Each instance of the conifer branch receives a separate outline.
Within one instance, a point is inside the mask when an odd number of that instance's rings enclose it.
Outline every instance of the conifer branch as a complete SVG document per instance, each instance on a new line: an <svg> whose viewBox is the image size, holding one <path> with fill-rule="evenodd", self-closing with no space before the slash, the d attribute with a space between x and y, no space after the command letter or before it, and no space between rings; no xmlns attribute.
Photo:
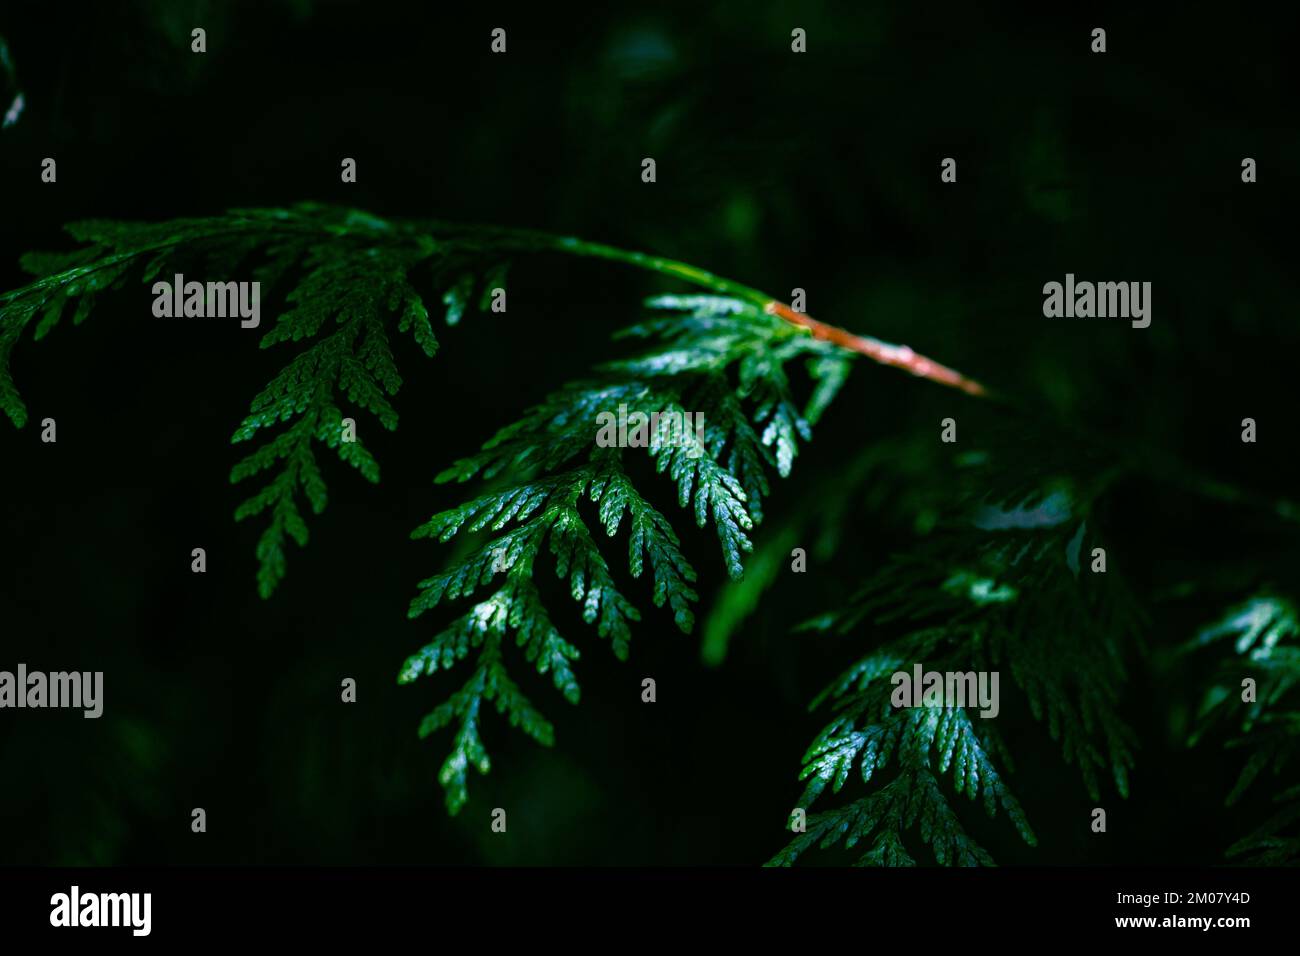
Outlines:
<svg viewBox="0 0 1300 956"><path fill-rule="evenodd" d="M1216 731L1236 731L1224 742L1225 748L1245 751L1248 755L1235 783L1226 793L1224 806L1234 806L1267 769L1278 782L1272 801L1279 809L1227 849L1226 854L1250 865L1300 864L1300 631L1300 617L1295 602L1270 589L1263 589L1227 610L1219 620L1203 629L1180 650L1187 655L1230 639L1234 653L1221 661L1203 695L1195 724L1187 738L1188 747L1195 747Z"/></svg>
<svg viewBox="0 0 1300 956"><path fill-rule="evenodd" d="M770 489L769 472L788 477L802 442L842 386L855 354L1003 406L1014 413L1008 431L1050 433L1012 486L982 498L985 516L929 543L881 576L895 609L884 608L868 591L818 626L855 627L872 612L883 625L904 611L931 618L927 626L885 639L825 694L842 711L807 751L805 804L844 784L852 764L880 787L844 809L825 812L773 862L790 863L812 845L873 839L863 863L909 863L904 837L916 823L939 862L990 863L990 856L967 837L945 794L950 769L954 790L1005 811L1024 840L1034 842L1028 822L997 767L1010 761L994 730L959 710L900 712L882 708L877 663L924 645L956 666L1004 663L1094 796L1104 770L1124 795L1134 739L1115 712L1123 659L1136 643L1132 601L1062 578L1062 566L1076 572L1088 513L1117 477L1129 470L1163 478L1209 499L1267 508L1284 519L1300 520L1300 509L1203 476L1154 454L1081 429L1062 442L1062 424L1040 421L1008 397L909 349L826 325L754 289L675 260L524 230L381 219L362 212L304 203L291 209L236 210L224 216L147 224L88 221L67 227L83 249L22 257L33 283L0 295L0 407L19 428L28 416L8 369L10 353L28 325L44 338L74 302L73 325L88 317L99 294L194 263L223 280L243 266L266 287L284 286L286 309L261 339L262 347L302 342L297 354L253 400L232 441L269 437L231 469L232 483L269 471L272 479L237 509L236 517L269 516L257 546L259 592L268 597L285 575L287 539L305 544L309 534L299 501L320 514L328 497L315 452L323 444L374 483L380 467L361 442L344 437L344 405L355 405L390 430L399 422L392 400L402 384L391 347L392 332L410 335L428 358L440 347L415 270L428 270L450 327L499 285L510 262L524 254L562 254L617 262L687 283L710 294L658 296L647 303L656 315L620 334L647 344L643 354L605 364L589 380L568 384L437 477L439 481L483 481L480 493L415 530L416 538L486 532L484 545L419 583L411 618L461 598L475 602L405 663L399 682L438 673L474 654L470 678L423 721L421 735L456 727L440 776L452 814L466 804L468 769L491 766L482 734L485 701L543 746L554 742L554 729L512 677L511 636L525 662L576 704L578 647L560 633L538 564L550 564L588 623L622 660L643 609L599 542L627 529L627 577L650 579L650 604L668 609L682 633L694 627L697 577L667 510L652 504L655 489L638 487L628 466L640 447L698 526L713 525L729 576L738 582ZM1290 760L1300 723L1283 711L1260 716L1253 740L1262 741L1232 795L1238 794L1268 761ZM1078 620L1104 624L1100 655L1077 656L1090 637L1053 629L1034 640L1032 622L1074 602ZM627 407L652 422L631 442L599 442L597 417ZM1286 811L1236 850L1274 855L1294 852ZM734 627L774 577L770 570L755 575L729 613ZM1068 506L1052 506L1046 489L1066 474L1073 477ZM797 402L787 366L796 361L805 367L811 392ZM1279 654L1255 663L1289 673L1294 660ZM702 416L699 433L683 426L688 413ZM896 753L892 780L874 780Z"/></svg>
<svg viewBox="0 0 1300 956"><path fill-rule="evenodd" d="M1139 636L1144 615L1121 578L1088 573L1084 566L1098 535L1087 523L1106 473L1077 472L1074 484L1046 492L1044 475L1002 472L995 455L985 454L983 466L947 482L947 498L958 503L942 524L903 555L896 556L841 609L808 621L804 629L875 636L876 647L832 683L810 706L813 710L831 701L837 714L808 747L801 778L807 782L797 807L807 813L827 790L838 794L856 767L863 784L884 783L856 802L807 817L807 826L770 863L789 866L810 848L873 839L872 849L857 862L863 865L910 865L905 843L914 824L940 864L991 865L993 858L966 836L957 810L949 806L941 776L952 769L954 793L982 798L988 816L1002 808L1025 843L1037 842L1026 816L997 767L1012 764L997 729L997 713L986 719L975 715L978 706L948 702L901 710L892 694L891 676L922 664L927 671L1000 674L1002 687L1016 685L1032 716L1046 724L1066 763L1077 766L1089 797L1099 799L1101 773L1108 772L1119 794L1126 797L1136 738L1117 713L1125 659L1141 648Z"/></svg>
<svg viewBox="0 0 1300 956"><path fill-rule="evenodd" d="M623 331L622 337L651 342L648 352L601 366L595 377L560 388L518 421L499 430L478 453L456 462L437 477L439 482L492 481L491 489L431 518L412 535L444 541L464 532L490 532L495 536L445 570L422 581L408 613L415 618L448 601L471 596L500 579L500 585L408 659L398 679L402 684L453 666L479 646L503 646L510 632L535 671L551 674L557 690L573 704L580 698L572 663L579 659L578 647L560 635L538 581L537 563L547 557L582 613L620 660L628 657L632 628L643 616L597 542L628 529L627 570L632 580L651 570L653 606L669 608L681 633L693 630L696 571L683 552L672 521L637 484L624 459L640 448L677 489L677 504L691 512L697 527L713 524L729 575L738 578L769 486L765 470L788 476L800 442L811 438L808 405L824 408L843 379L817 363L844 360L830 344L804 335L771 315L740 300L710 296L659 296L647 305L669 313ZM441 773L450 813L457 813L467 801L465 767L490 767L477 727L480 701L489 700L490 685L472 681L426 720L425 730L442 728L458 715L461 724ZM802 412L795 403L784 366L800 357L809 359L820 382L832 384L815 392ZM617 409L641 418L624 439L601 435L598 423ZM532 732L507 709L512 721L545 746L554 738L549 729Z"/></svg>

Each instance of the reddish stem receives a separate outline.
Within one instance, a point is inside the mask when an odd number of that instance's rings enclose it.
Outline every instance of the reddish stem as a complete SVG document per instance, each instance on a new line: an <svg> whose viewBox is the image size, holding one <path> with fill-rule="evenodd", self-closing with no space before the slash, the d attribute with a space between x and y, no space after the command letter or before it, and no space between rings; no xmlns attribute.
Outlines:
<svg viewBox="0 0 1300 956"><path fill-rule="evenodd" d="M879 363L904 369L912 374L937 383L957 388L973 396L985 396L987 391L980 383L913 351L910 347L893 345L871 338L855 335L837 327L820 322L773 299L765 305L765 311L810 331L814 337L864 355Z"/></svg>

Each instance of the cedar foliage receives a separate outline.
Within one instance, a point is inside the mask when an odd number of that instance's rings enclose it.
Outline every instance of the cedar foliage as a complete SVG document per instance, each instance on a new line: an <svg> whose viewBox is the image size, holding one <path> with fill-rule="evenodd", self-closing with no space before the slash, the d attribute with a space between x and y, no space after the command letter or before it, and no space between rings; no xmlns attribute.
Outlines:
<svg viewBox="0 0 1300 956"><path fill-rule="evenodd" d="M1141 633L1152 603L1128 591L1121 576L1089 573L1089 554L1106 540L1098 512L1119 473L1156 466L1141 456L1044 436L1032 466L989 438L983 450L943 459L937 451L902 456L886 442L865 446L832 481L809 479L815 491L753 552L772 473L784 478L845 379L853 355L768 311L762 294L679 263L537 233L380 219L363 212L307 204L152 224L89 221L67 227L80 249L22 257L33 283L0 295L0 407L18 428L28 421L9 363L24 330L40 341L70 313L74 327L89 317L99 296L197 265L206 275L225 276L242 267L287 304L260 344L296 352L251 403L231 442L260 442L232 467L230 481L265 480L235 512L236 521L260 516L264 524L256 549L258 591L268 599L287 572L286 543L308 544L303 505L318 515L329 499L317 452L323 444L370 482L379 482L379 464L362 443L342 440L344 412L355 407L391 431L399 422L393 401L402 383L390 343L408 334L429 359L440 350L428 302L440 301L446 326L485 304L513 257L547 251L630 263L702 287L710 294L657 296L647 302L649 316L620 335L641 349L557 390L436 477L439 482L476 483L476 493L415 529L413 537L440 541L475 534L479 543L419 583L407 614L416 618L456 602L466 606L402 665L401 683L462 666L469 675L419 726L422 737L451 728L451 749L439 772L449 813L466 805L470 767L486 773L491 764L482 731L487 704L542 746L554 743L555 729L515 680L522 666L548 676L561 697L579 702L577 636L560 634L538 582L548 564L600 638L623 660L643 611L628 595L625 579L650 578L653 602L689 634L700 602L695 557L684 553L674 517L713 527L729 577L705 624L705 654L721 661L729 637L776 583L791 542L820 525L819 554L836 554L834 526L854 494L917 518L915 544L858 586L850 569L840 569L850 600L807 623L807 631L861 636L866 653L812 702L834 713L804 754L802 810L822 805L856 776L864 793L837 807L819 810L771 862L790 865L814 847L863 845L862 865L911 865L917 835L941 865L988 865L995 861L966 831L961 796L1006 819L1027 845L1036 843L1029 816L1013 790L1014 756L993 723L962 707L892 708L889 675L919 662L934 670L1000 670L1046 730L1093 800L1109 789L1126 796L1138 743L1118 712L1128 668L1145 657ZM1190 746L1236 728L1224 745L1248 753L1240 778L1224 797L1230 805L1271 770L1279 809L1227 850L1232 858L1273 864L1300 860L1300 789L1295 776L1300 734L1298 629L1294 599L1264 580L1184 648L1197 661L1233 640L1233 652L1214 665ZM596 416L621 406L659 422L623 448L597 443ZM634 482L628 462L642 452L676 489L677 509ZM688 408L705 416L702 437L677 425ZM1258 699L1242 700L1241 677L1258 679ZM929 458L924 478L905 464Z"/></svg>
<svg viewBox="0 0 1300 956"><path fill-rule="evenodd" d="M739 578L769 486L766 471L788 476L800 442L811 437L811 424L832 397L834 384L815 391L802 409L791 394L785 366L800 357L813 360L813 374L828 380L818 360L836 359L831 347L742 302L714 296L665 296L650 300L649 307L673 313L627 329L622 336L651 343L643 355L606 364L595 378L564 387L487 441L479 454L458 461L438 476L438 482L498 479L494 490L433 517L413 534L447 541L460 532L490 531L494 536L463 560L422 582L409 611L412 618L502 579L497 587L407 661L400 678L404 683L451 666L476 650L475 670L461 690L424 720L422 736L455 722L459 728L441 774L449 810L455 814L466 801L466 769L472 766L485 773L490 765L477 730L482 701L492 701L514 724L542 744L551 744L554 730L507 676L502 651L510 631L530 662L572 703L578 703L579 687L571 666L580 652L554 628L533 579L544 544L584 616L620 660L626 659L639 609L624 595L598 542L627 530L627 568L632 579L650 571L655 606L669 605L677 628L688 634L693 628L696 571L683 553L670 518L651 503L624 469L624 456L637 450L598 446L593 425L601 411L625 407L646 417L643 449L676 486L678 503L700 527L713 524L729 575ZM702 431L684 428L686 408L704 415ZM585 497L597 508L597 524L590 524L578 506Z"/></svg>
<svg viewBox="0 0 1300 956"><path fill-rule="evenodd" d="M1228 608L1219 620L1205 627L1182 650L1188 654L1232 640L1232 653L1220 659L1204 692L1196 723L1188 735L1188 744L1195 747L1205 738L1235 731L1224 745L1248 754L1239 776L1224 798L1225 805L1232 807L1267 770L1278 782L1272 798L1276 811L1227 849L1228 855L1250 865L1300 864L1300 782L1295 781L1300 759L1300 626L1295 603L1269 585L1235 606ZM1257 684L1255 700L1247 702L1243 683L1249 679Z"/></svg>

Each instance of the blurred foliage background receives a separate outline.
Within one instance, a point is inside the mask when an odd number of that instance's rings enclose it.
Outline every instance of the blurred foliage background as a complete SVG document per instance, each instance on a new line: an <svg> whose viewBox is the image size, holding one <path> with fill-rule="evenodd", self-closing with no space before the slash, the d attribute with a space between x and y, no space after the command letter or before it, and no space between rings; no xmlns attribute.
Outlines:
<svg viewBox="0 0 1300 956"><path fill-rule="evenodd" d="M0 20L27 108L0 136L0 283L19 286L22 251L69 248L61 224L88 217L159 219L316 198L382 213L540 228L672 256L783 297L802 286L813 316L925 352L1064 421L1081 420L1261 491L1294 495L1295 357L1296 66L1287 34L1259 11L1240 18L1136 10L1104 16L865 4L444 5L371 1L68 3L6 2ZM833 605L907 536L869 494L836 519L841 551L803 576L779 573L761 607L707 664L664 614L640 625L627 666L583 633L583 703L569 708L540 679L528 688L556 723L557 748L544 751L488 719L494 766L458 819L446 817L436 776L446 741L418 742L417 720L447 687L396 687L397 668L433 625L404 619L414 585L446 556L408 531L457 496L431 477L548 390L616 352L607 339L662 282L597 263L539 258L514 268L508 316L473 316L447 334L433 364L408 359L397 433L366 436L384 469L378 489L332 467L332 501L272 602L254 594L254 527L234 525L229 437L251 397L285 360L233 324L154 323L145 286L103 299L86 325L16 349L13 370L34 416L58 420L58 444L0 428L0 668L104 670L107 710L99 722L52 711L0 716L0 863L378 862L513 864L758 864L783 845L802 750L823 719L806 702L870 640L791 635L790 626ZM1216 862L1253 809L1221 810L1237 758L1180 748L1194 681L1135 665L1125 714L1143 737L1131 797L1100 840L1084 826L1091 802L1039 727L1017 736L1017 792L1041 840L1035 851L973 812L970 829L1001 863ZM1150 591L1191 579L1207 600L1155 618L1150 642L1180 642L1218 608L1215 590L1264 573L1295 581L1295 544L1264 522L1135 482L1110 520L1127 542L1116 569ZM765 541L859 448L933 434L949 414L972 436L996 415L960 395L863 362L770 506ZM1153 325L1043 319L1041 285L1069 271L1082 279L1152 281ZM704 570L705 611L723 575L704 534L686 544ZM1239 444L1242 417L1260 421L1260 444ZM1091 27L1107 27L1109 53L1089 53ZM339 704L341 678L358 679L359 703ZM939 183L942 157L958 158L958 184ZM508 54L490 55L489 31L507 28ZM508 835L489 832L491 808L508 809ZM1258 159L1259 183L1240 183L1241 157ZM189 573L190 549L207 548L208 574ZM208 835L190 833L190 808L208 811ZM359 182L339 183L343 156L357 158ZM657 678L659 703L640 703L642 677ZM44 156L58 159L57 185L39 183ZM808 54L790 53L791 28L808 31ZM192 27L207 29L207 54L189 52ZM644 156L658 161L658 183L639 181Z"/></svg>

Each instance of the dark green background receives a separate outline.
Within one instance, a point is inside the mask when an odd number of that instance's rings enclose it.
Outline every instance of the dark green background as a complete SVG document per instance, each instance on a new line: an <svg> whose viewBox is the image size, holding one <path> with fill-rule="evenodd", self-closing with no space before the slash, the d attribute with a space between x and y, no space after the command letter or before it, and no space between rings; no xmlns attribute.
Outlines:
<svg viewBox="0 0 1300 956"><path fill-rule="evenodd" d="M945 12L929 5L665 3L590 7L298 2L154 3L5 3L0 16L28 102L20 124L0 134L0 285L22 284L16 258L30 248L68 248L61 224L89 217L161 219L317 198L389 215L478 221L568 233L682 259L785 298L798 285L818 318L901 343L1018 394L1045 415L1084 420L1263 491L1294 494L1297 160L1292 33L1266 14ZM415 583L446 560L445 547L407 539L411 528L458 497L431 477L547 391L617 351L607 340L663 282L593 262L533 259L514 269L507 316L469 316L432 362L403 351L399 431L364 435L384 469L378 488L328 461L331 501L271 602L254 594L254 524L235 526L229 437L253 395L291 355L230 324L154 322L145 285L103 300L85 325L15 349L13 372L34 419L22 433L0 423L0 668L104 670L105 717L29 711L0 713L0 863L362 862L564 864L758 864L782 846L802 751L824 719L805 704L872 639L790 635L791 624L833 606L897 545L896 520L861 508L837 560L782 577L716 670L656 611L635 632L632 661L621 665L575 617L561 625L582 648L583 703L571 708L536 675L524 686L557 726L557 748L542 750L489 716L484 738L496 764L458 819L447 818L436 778L449 738L416 739L419 717L456 685L455 675L398 688L396 670L445 617L405 620ZM1143 740L1128 802L1108 790L1109 834L1088 833L1089 797L1039 726L1017 733L1015 788L1041 840L1035 851L972 807L963 818L1001 863L1211 862L1260 815L1259 802L1222 811L1240 757L1182 751L1175 738L1200 685L1134 659L1124 712ZM1124 573L1147 594L1180 579L1297 579L1295 536L1150 484L1129 482L1109 517ZM995 414L958 394L864 363L771 503L771 526L856 448L958 419L973 442ZM1153 282L1153 325L1043 319L1040 287L1065 276ZM1186 639L1220 604L1157 612L1146 639L1155 648ZM715 543L704 532L687 536L707 604L721 577ZM1257 418L1261 443L1241 445L1239 420ZM1109 53L1089 54L1089 30L1108 28ZM509 54L489 55L492 27L508 29ZM341 678L358 679L359 703L339 704ZM189 53L191 27L208 29L208 54ZM508 835L489 833L491 808L508 809ZM959 159L958 184L939 183L943 156ZM359 183L339 183L341 157L357 158ZM190 574L190 548L207 548L208 574ZM42 157L58 159L58 184L38 182ZM1259 183L1240 183L1241 157L1258 159ZM38 421L57 419L58 444L40 444ZM808 30L809 53L789 52L792 27ZM642 677L657 678L658 703L639 702ZM189 832L194 806L208 811L208 834ZM658 160L658 183L640 182L642 157Z"/></svg>

